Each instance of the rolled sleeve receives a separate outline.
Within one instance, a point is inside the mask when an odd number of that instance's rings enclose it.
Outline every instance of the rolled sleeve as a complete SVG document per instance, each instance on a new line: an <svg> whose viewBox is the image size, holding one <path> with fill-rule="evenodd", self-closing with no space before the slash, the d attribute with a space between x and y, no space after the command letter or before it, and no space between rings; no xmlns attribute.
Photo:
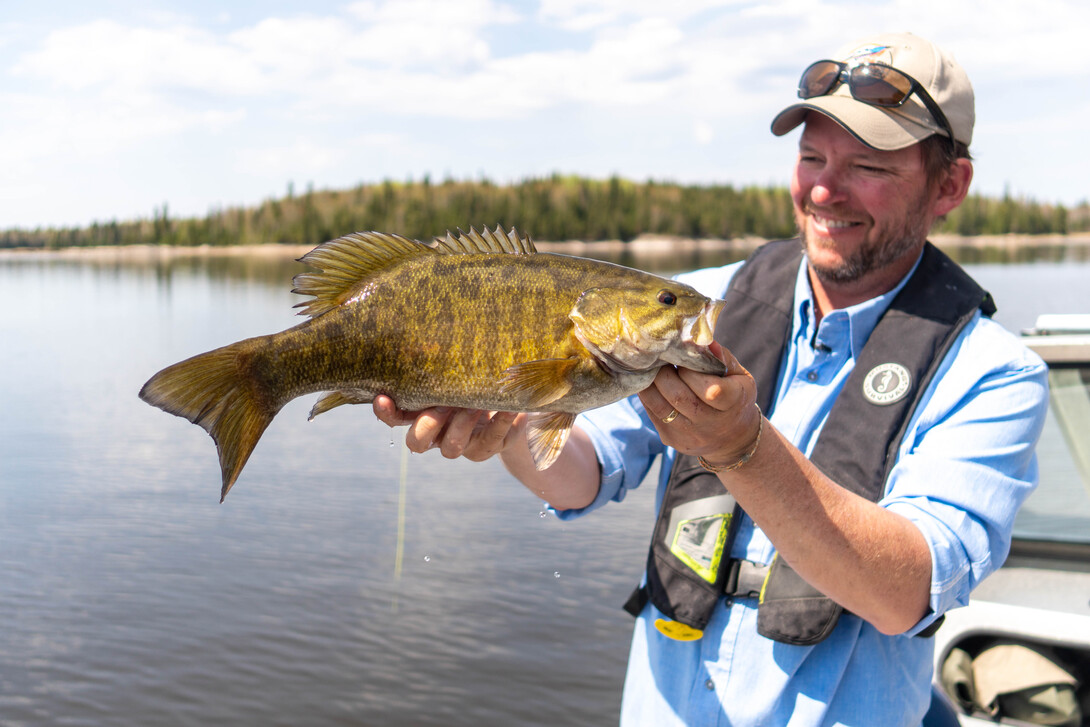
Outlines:
<svg viewBox="0 0 1090 727"><path fill-rule="evenodd" d="M948 356L950 364L933 385L933 394L916 417L901 445L899 458L889 477L887 494L879 504L913 522L926 539L932 560L930 611L908 634L920 631L951 608L967 605L972 589L1004 563L1009 551L1015 513L1037 485L1036 445L1047 409L1047 368L1035 355L1021 349L1006 365L981 372L976 363Z"/></svg>
<svg viewBox="0 0 1090 727"><path fill-rule="evenodd" d="M621 502L628 491L639 486L649 470L654 459L664 448L653 426L648 419L638 398L634 396L610 405L584 413L578 417L576 423L590 438L597 454L601 476L599 491L594 501L585 508L553 511L560 520L571 520L591 512L610 502Z"/></svg>

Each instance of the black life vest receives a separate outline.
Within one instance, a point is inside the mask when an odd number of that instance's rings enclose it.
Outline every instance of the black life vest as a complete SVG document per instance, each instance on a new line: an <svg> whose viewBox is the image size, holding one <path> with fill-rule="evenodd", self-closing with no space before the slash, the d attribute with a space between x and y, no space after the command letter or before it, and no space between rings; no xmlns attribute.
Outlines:
<svg viewBox="0 0 1090 727"><path fill-rule="evenodd" d="M990 316L996 311L990 295L942 252L927 242L919 266L880 319L864 347L819 436L810 459L829 479L875 503L880 499L912 413L950 347L978 309ZM625 609L638 614L648 599L669 618L700 631L707 625L717 602L738 574L738 562L730 560L730 549L743 513L715 475L704 470L693 456L678 454L671 471L648 557L646 585L635 592ZM761 246L734 276L724 297L727 302L717 324L715 339L731 351L755 377L760 408L771 415L774 389L792 328L795 283L802 254L799 240L786 240ZM758 632L767 637L790 644L809 645L825 639L836 626L843 608L805 582L781 559L775 557L759 593Z"/></svg>

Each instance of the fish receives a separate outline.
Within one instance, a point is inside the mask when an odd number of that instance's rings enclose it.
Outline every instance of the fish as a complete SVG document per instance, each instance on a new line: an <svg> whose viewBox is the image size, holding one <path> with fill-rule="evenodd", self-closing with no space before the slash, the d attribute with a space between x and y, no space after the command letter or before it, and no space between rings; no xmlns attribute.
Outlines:
<svg viewBox="0 0 1090 727"><path fill-rule="evenodd" d="M293 277L293 292L310 298L296 306L309 319L287 330L242 340L168 366L151 377L138 392L141 400L204 428L216 443L222 475L221 503L234 484L266 428L285 404L303 395L324 391L311 410L309 419L342 405L370 403L379 394L389 395L402 410L417 411L436 406L528 413L527 433L535 468L546 469L557 459L578 413L617 401L648 387L661 367L668 365L722 375L726 365L708 349L723 302L708 298L684 283L616 264L570 255L538 252L530 236L497 228L451 232L427 242L375 231L353 233L319 245L298 260L312 269Z"/></svg>

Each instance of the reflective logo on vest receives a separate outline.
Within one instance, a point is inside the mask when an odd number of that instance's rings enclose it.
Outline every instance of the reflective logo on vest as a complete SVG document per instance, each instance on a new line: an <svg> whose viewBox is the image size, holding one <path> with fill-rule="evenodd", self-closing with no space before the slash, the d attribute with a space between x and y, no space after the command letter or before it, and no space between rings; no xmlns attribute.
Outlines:
<svg viewBox="0 0 1090 727"><path fill-rule="evenodd" d="M866 399L875 404L884 406L897 402L907 394L911 383L911 377L909 371L902 365L895 363L884 363L875 367L868 372L864 379L863 386L863 392Z"/></svg>
<svg viewBox="0 0 1090 727"><path fill-rule="evenodd" d="M670 547L671 552L708 583L715 584L732 515L731 513L718 513L711 515L681 521L675 530Z"/></svg>

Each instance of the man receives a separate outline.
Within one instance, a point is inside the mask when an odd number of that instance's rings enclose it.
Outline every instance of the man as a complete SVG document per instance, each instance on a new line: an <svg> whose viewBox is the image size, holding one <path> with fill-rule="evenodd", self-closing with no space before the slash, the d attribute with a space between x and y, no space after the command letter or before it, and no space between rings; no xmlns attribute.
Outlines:
<svg viewBox="0 0 1090 727"><path fill-rule="evenodd" d="M522 416L454 410L402 413L385 397L375 402L375 413L389 424L412 423L406 441L415 452L438 446L445 456L480 460L499 452L509 470L568 519L624 497L660 455L659 510L645 582L628 605L638 615L623 698L622 725L919 725L928 707L934 641L927 637L947 609L967 603L970 591L1006 558L1014 514L1036 483L1035 444L1048 406L1044 364L988 317L994 309L986 293L925 240L933 223L962 203L972 178L973 91L963 70L949 55L915 35L897 34L868 38L805 70L797 102L776 116L771 129L780 136L804 124L791 189L801 242L769 244L745 263L680 276L703 293L729 301L716 331L728 372L720 378L667 367L640 396L583 415L555 466L537 473L527 453Z"/></svg>

